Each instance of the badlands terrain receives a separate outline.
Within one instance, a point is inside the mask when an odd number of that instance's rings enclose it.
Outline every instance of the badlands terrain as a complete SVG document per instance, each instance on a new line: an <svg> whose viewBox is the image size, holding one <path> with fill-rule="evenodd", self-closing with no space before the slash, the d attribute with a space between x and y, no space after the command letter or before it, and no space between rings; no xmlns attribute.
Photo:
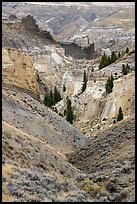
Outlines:
<svg viewBox="0 0 137 204"><path fill-rule="evenodd" d="M134 2L114 3L80 2L2 2L2 9L2 202L13 202L135 202L135 14L135 6ZM61 100L51 108L44 105L44 98L50 91L54 91L55 85L61 94ZM99 70L100 56L104 53L110 56L113 51L122 55L116 61ZM73 125L67 122L64 113L68 96L71 100L74 117ZM111 73L114 77L112 93L106 93L105 85ZM122 74L122 64L129 64L130 70L126 76ZM84 69L87 75L87 88L82 92ZM117 115L120 107L122 107L123 115L123 120L117 122ZM65 84L66 91L62 91ZM125 52L127 46L129 51Z"/></svg>

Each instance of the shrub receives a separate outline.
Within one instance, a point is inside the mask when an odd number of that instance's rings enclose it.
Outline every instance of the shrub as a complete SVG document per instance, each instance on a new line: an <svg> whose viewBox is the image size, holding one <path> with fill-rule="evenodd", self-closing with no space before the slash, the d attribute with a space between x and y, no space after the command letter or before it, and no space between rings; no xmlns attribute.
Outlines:
<svg viewBox="0 0 137 204"><path fill-rule="evenodd" d="M84 186L84 190L91 195L94 196L98 193L99 193L101 189L100 186L96 185L96 187L92 180L86 179L84 181L85 185Z"/></svg>

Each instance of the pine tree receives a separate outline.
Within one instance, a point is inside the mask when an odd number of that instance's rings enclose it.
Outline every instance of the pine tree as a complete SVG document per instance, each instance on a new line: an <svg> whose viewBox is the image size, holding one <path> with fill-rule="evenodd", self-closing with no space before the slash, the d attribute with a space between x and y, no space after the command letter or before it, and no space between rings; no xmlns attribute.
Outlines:
<svg viewBox="0 0 137 204"><path fill-rule="evenodd" d="M123 118L123 114L121 106L119 109L119 112L117 116L117 121L121 121Z"/></svg>
<svg viewBox="0 0 137 204"><path fill-rule="evenodd" d="M44 103L46 106L51 107L51 102L49 94L46 94L44 98Z"/></svg>
<svg viewBox="0 0 137 204"><path fill-rule="evenodd" d="M112 57L108 56L108 65L111 64L111 58Z"/></svg>
<svg viewBox="0 0 137 204"><path fill-rule="evenodd" d="M51 89L50 93L47 93L44 98L44 104L49 107L51 107L61 100L61 96L56 87L54 88L54 92L53 94Z"/></svg>
<svg viewBox="0 0 137 204"><path fill-rule="evenodd" d="M65 84L63 84L63 92L67 91L66 90Z"/></svg>
<svg viewBox="0 0 137 204"><path fill-rule="evenodd" d="M106 91L106 93L111 93L114 85L113 86L113 81L114 79L112 73L111 76L109 76L105 85Z"/></svg>
<svg viewBox="0 0 137 204"><path fill-rule="evenodd" d="M112 63L111 61L111 57L106 55L105 52L104 52L101 58L99 66L99 69L101 69L107 66Z"/></svg>
<svg viewBox="0 0 137 204"><path fill-rule="evenodd" d="M54 100L52 90L50 92L50 101L52 107L54 104Z"/></svg>
<svg viewBox="0 0 137 204"><path fill-rule="evenodd" d="M128 53L129 52L129 48L127 47L125 51L125 53Z"/></svg>
<svg viewBox="0 0 137 204"><path fill-rule="evenodd" d="M82 93L86 90L87 83L88 79L87 78L86 71L84 69L83 80Z"/></svg>
<svg viewBox="0 0 137 204"><path fill-rule="evenodd" d="M113 63L117 60L117 56L115 51L112 51L111 56L111 63Z"/></svg>
<svg viewBox="0 0 137 204"><path fill-rule="evenodd" d="M101 69L105 67L105 65L106 67L108 62L107 55L106 56L105 51L101 57L100 64L99 65L99 69Z"/></svg>
<svg viewBox="0 0 137 204"><path fill-rule="evenodd" d="M126 69L128 70L128 73L130 71L130 67L127 63L126 65Z"/></svg>
<svg viewBox="0 0 137 204"><path fill-rule="evenodd" d="M55 104L61 100L61 96L59 92L56 87L55 85L54 92L54 104Z"/></svg>
<svg viewBox="0 0 137 204"><path fill-rule="evenodd" d="M118 54L118 58L122 57L121 56L120 51Z"/></svg>
<svg viewBox="0 0 137 204"><path fill-rule="evenodd" d="M128 74L130 70L130 66L128 64L124 65L126 64L122 64L122 71L123 75L127 75Z"/></svg>
<svg viewBox="0 0 137 204"><path fill-rule="evenodd" d="M71 105L71 101L67 96L67 108L65 112L66 118L66 120L72 124L74 119L74 116L73 111Z"/></svg>

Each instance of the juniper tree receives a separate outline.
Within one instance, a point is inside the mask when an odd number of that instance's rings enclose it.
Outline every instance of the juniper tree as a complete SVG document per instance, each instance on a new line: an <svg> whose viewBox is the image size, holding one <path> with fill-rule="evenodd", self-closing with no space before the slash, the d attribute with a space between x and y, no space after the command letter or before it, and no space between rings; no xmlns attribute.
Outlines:
<svg viewBox="0 0 137 204"><path fill-rule="evenodd" d="M118 54L118 58L122 57L121 56L120 51Z"/></svg>
<svg viewBox="0 0 137 204"><path fill-rule="evenodd" d="M106 91L106 93L111 93L114 85L113 86L113 81L114 79L112 73L111 76L109 76L105 85Z"/></svg>
<svg viewBox="0 0 137 204"><path fill-rule="evenodd" d="M107 55L106 56L105 51L101 57L100 64L99 65L99 69L101 69L107 66L109 63Z"/></svg>
<svg viewBox="0 0 137 204"><path fill-rule="evenodd" d="M50 92L50 101L52 107L54 104L54 100L52 90Z"/></svg>
<svg viewBox="0 0 137 204"><path fill-rule="evenodd" d="M74 119L74 116L71 104L71 99L70 101L69 97L67 97L67 107L65 112L66 118L66 120L72 124Z"/></svg>
<svg viewBox="0 0 137 204"><path fill-rule="evenodd" d="M117 56L115 51L112 51L111 56L111 63L113 63L117 60Z"/></svg>
<svg viewBox="0 0 137 204"><path fill-rule="evenodd" d="M123 114L121 106L119 109L119 112L117 116L117 121L121 121L123 118Z"/></svg>
<svg viewBox="0 0 137 204"><path fill-rule="evenodd" d="M130 70L130 66L128 64L124 65L126 64L122 64L122 71L123 75L127 75L128 74Z"/></svg>
<svg viewBox="0 0 137 204"><path fill-rule="evenodd" d="M55 104L61 100L61 96L59 91L57 89L55 85L54 92L54 104Z"/></svg>
<svg viewBox="0 0 137 204"><path fill-rule="evenodd" d="M65 84L63 84L63 92L67 91L66 90Z"/></svg>
<svg viewBox="0 0 137 204"><path fill-rule="evenodd" d="M125 51L125 53L128 53L129 52L129 48L127 47Z"/></svg>
<svg viewBox="0 0 137 204"><path fill-rule="evenodd" d="M51 102L49 94L46 94L44 98L44 103L46 106L51 107Z"/></svg>
<svg viewBox="0 0 137 204"><path fill-rule="evenodd" d="M83 79L82 92L82 93L86 90L87 82L88 81L86 71L84 69Z"/></svg>

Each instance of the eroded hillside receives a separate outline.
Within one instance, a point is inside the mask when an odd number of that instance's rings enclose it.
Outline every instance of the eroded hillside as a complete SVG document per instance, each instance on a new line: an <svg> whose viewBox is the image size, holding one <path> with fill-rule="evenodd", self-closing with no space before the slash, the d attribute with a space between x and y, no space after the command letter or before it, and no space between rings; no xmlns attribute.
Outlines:
<svg viewBox="0 0 137 204"><path fill-rule="evenodd" d="M66 2L62 5L57 3L55 8L54 2L46 6L38 3L17 2L5 2L3 5L3 14L7 16L3 19L2 32L2 44L3 48L2 53L2 198L3 202L9 201L18 202L126 202L135 201L135 56L134 33L134 20L133 15L134 7L131 6L128 16L126 17L127 8L106 6L101 13L103 7L92 7L88 1L87 8L83 10L83 5L79 3L74 7ZM61 100L51 108L44 105L43 100L52 89L53 91L56 85L61 95ZM111 56L113 51L122 53L116 61L101 69L99 67L101 56L104 52ZM73 125L67 122L65 113L67 101L67 96L71 101L72 108L74 115ZM106 93L105 83L111 74L114 78L114 85L111 93ZM43 19L46 27L52 28L57 35L61 37L63 41L59 42L57 36L48 31L43 28ZM119 107L122 107L123 115L123 120L118 123L117 118ZM87 84L85 90L82 92L84 69L87 75ZM123 64L130 66L129 74L123 75L122 68ZM50 14L45 14L45 8L50 11ZM124 22L126 22L125 27L118 27ZM121 21L117 24L117 17L121 17ZM61 5L63 12L57 12ZM72 37L69 42L64 39ZM109 23L104 27L105 22ZM128 45L128 52L125 51ZM34 13L34 17L30 15ZM63 89L65 84L65 92Z"/></svg>
<svg viewBox="0 0 137 204"><path fill-rule="evenodd" d="M18 49L11 48L7 49L5 47L2 51L2 78L3 82L9 85L13 85L21 88L28 89L32 91L37 94L40 94L39 86L37 80L36 73L33 66L32 58L26 53L18 50Z"/></svg>

